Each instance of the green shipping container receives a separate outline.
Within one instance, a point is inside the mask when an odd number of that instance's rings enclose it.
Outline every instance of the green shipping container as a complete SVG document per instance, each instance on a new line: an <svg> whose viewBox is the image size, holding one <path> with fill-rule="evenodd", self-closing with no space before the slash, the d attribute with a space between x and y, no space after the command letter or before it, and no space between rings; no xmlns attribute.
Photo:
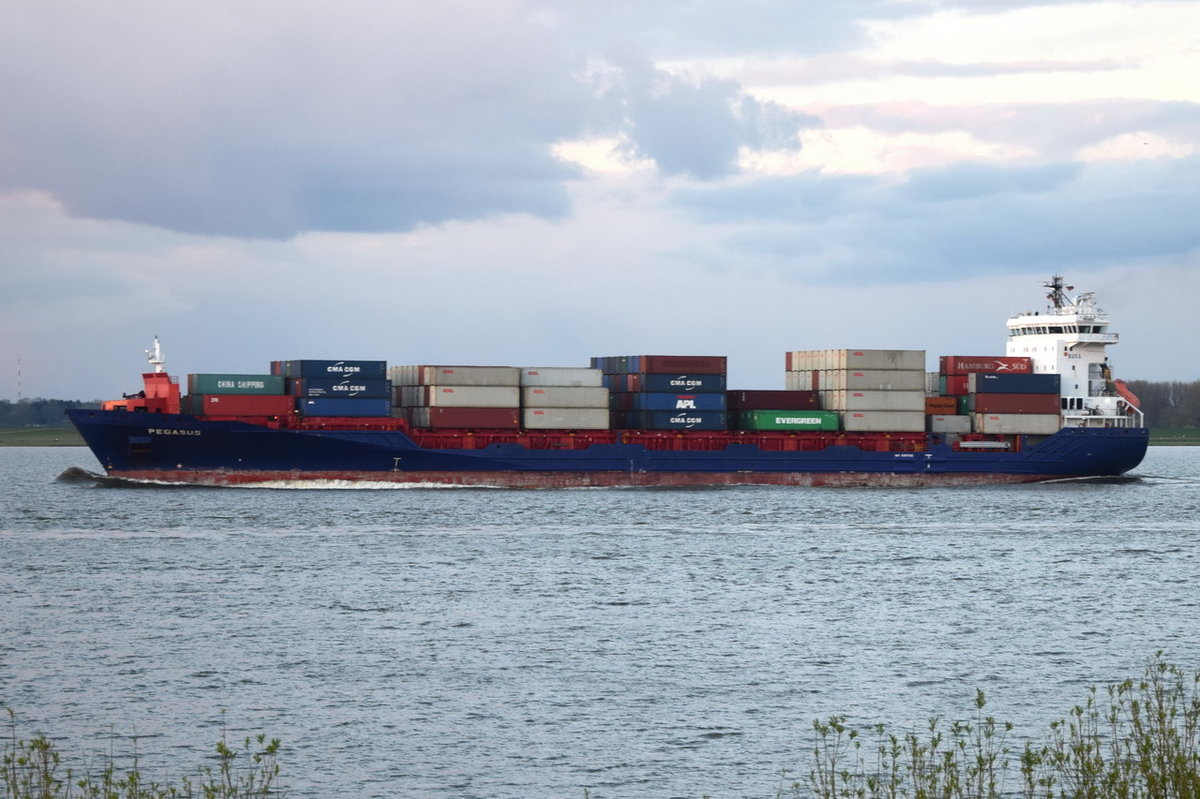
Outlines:
<svg viewBox="0 0 1200 799"><path fill-rule="evenodd" d="M201 373L188 375L188 394L200 395L209 394L280 395L285 394L283 375L259 374L227 374Z"/></svg>
<svg viewBox="0 0 1200 799"><path fill-rule="evenodd" d="M835 431L839 429L840 414L836 412L811 410L800 411L794 410L747 410L740 413L741 430L806 430Z"/></svg>

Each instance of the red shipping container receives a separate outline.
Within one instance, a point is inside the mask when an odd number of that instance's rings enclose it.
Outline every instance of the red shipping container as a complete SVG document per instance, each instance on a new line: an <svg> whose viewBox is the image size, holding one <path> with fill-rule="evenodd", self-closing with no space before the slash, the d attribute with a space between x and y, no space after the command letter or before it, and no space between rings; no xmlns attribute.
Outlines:
<svg viewBox="0 0 1200 799"><path fill-rule="evenodd" d="M1032 361L1029 357L1006 356L941 356L939 363L939 372L943 375L966 375L974 372L993 373L1008 373L1023 374L1032 373Z"/></svg>
<svg viewBox="0 0 1200 799"><path fill-rule="evenodd" d="M639 357L638 371L644 373L664 373L725 374L727 370L727 360L725 356L677 356L643 355Z"/></svg>
<svg viewBox="0 0 1200 799"><path fill-rule="evenodd" d="M520 425L520 410L513 408L430 407L420 407L408 409L408 421L415 427L442 429L468 428L518 429Z"/></svg>
<svg viewBox="0 0 1200 799"><path fill-rule="evenodd" d="M945 382L945 386L941 393L952 396L961 396L969 393L969 379L967 375L944 375Z"/></svg>
<svg viewBox="0 0 1200 799"><path fill-rule="evenodd" d="M210 416L268 416L291 415L295 409L295 397L287 395L200 395L196 414Z"/></svg>
<svg viewBox="0 0 1200 799"><path fill-rule="evenodd" d="M737 390L726 392L728 411L753 410L816 410L820 408L819 393L814 391L789 390Z"/></svg>
<svg viewBox="0 0 1200 799"><path fill-rule="evenodd" d="M1020 394L1002 393L991 394L983 393L973 395L972 400L973 410L978 413L1007 414L1052 414L1059 413L1061 409L1060 397L1056 394Z"/></svg>

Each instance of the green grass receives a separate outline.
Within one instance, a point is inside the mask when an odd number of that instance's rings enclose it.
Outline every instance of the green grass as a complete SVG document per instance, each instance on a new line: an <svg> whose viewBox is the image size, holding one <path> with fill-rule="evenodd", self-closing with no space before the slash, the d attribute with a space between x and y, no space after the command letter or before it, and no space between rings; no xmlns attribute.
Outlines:
<svg viewBox="0 0 1200 799"><path fill-rule="evenodd" d="M51 428L0 428L0 446L84 446L84 440L73 427L55 427Z"/></svg>
<svg viewBox="0 0 1200 799"><path fill-rule="evenodd" d="M1200 445L1200 427L1181 427L1179 428L1151 428L1150 435L1150 445L1182 445L1193 446Z"/></svg>

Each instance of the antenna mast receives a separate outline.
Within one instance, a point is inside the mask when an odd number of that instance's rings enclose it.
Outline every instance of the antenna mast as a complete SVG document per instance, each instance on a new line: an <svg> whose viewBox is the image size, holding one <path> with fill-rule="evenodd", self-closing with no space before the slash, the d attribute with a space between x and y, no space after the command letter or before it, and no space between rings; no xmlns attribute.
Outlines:
<svg viewBox="0 0 1200 799"><path fill-rule="evenodd" d="M154 373L161 373L165 371L165 360L162 354L158 337L155 336L153 342L153 348L149 350L144 351L149 362L154 368Z"/></svg>
<svg viewBox="0 0 1200 799"><path fill-rule="evenodd" d="M1043 284L1043 286L1052 290L1047 296L1055 310L1061 309L1068 304L1067 297L1065 291L1073 290L1075 286L1064 286L1063 277L1060 275L1053 275L1051 280Z"/></svg>

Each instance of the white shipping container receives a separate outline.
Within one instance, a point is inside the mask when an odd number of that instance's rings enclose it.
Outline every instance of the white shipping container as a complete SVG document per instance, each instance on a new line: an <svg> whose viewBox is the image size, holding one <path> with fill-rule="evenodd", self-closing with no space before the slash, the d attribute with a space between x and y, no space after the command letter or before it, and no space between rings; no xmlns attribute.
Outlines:
<svg viewBox="0 0 1200 799"><path fill-rule="evenodd" d="M402 406L504 408L520 408L520 389L515 386L418 386L401 386L397 391Z"/></svg>
<svg viewBox="0 0 1200 799"><path fill-rule="evenodd" d="M516 367L496 366L418 365L401 365L391 367L388 373L393 385L409 386L416 385L477 386L492 386L515 387L520 385L521 370Z"/></svg>
<svg viewBox="0 0 1200 799"><path fill-rule="evenodd" d="M572 430L589 429L609 429L610 415L608 409L596 408L525 408L522 414L522 424L525 429L568 429Z"/></svg>
<svg viewBox="0 0 1200 799"><path fill-rule="evenodd" d="M863 390L886 391L918 391L925 393L926 387L924 371L904 370L840 369L838 370L824 370L817 373L817 390Z"/></svg>
<svg viewBox="0 0 1200 799"><path fill-rule="evenodd" d="M795 390L808 391L815 390L813 384L813 372L809 370L801 371L790 371L785 374L785 386L786 390L797 391Z"/></svg>
<svg viewBox="0 0 1200 799"><path fill-rule="evenodd" d="M974 418L974 427L976 433L1003 434L1024 434L1049 435L1057 432L1062 427L1060 414L1009 414L975 413Z"/></svg>
<svg viewBox="0 0 1200 799"><path fill-rule="evenodd" d="M527 386L521 389L522 404L527 407L548 408L597 408L609 410L609 389L601 387L563 386Z"/></svg>
<svg viewBox="0 0 1200 799"><path fill-rule="evenodd" d="M521 369L520 382L521 386L599 387L603 385L603 370L591 368L559 367L534 367Z"/></svg>
<svg viewBox="0 0 1200 799"><path fill-rule="evenodd" d="M925 395L923 390L904 391L838 390L821 392L822 407L829 410L850 411L883 411L920 412L923 416L925 408Z"/></svg>
<svg viewBox="0 0 1200 799"><path fill-rule="evenodd" d="M936 433L956 433L963 434L972 432L972 421L969 415L929 415L929 431Z"/></svg>
<svg viewBox="0 0 1200 799"><path fill-rule="evenodd" d="M843 429L848 432L909 432L916 433L925 432L926 418L924 412L900 411L861 410L843 412L842 417Z"/></svg>

